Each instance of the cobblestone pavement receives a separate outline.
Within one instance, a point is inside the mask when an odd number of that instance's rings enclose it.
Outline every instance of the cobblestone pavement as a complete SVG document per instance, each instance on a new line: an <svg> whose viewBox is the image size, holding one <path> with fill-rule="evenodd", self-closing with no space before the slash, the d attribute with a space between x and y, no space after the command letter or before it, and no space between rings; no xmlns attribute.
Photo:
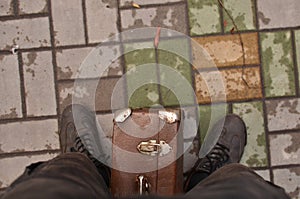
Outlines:
<svg viewBox="0 0 300 199"><path fill-rule="evenodd" d="M261 176L285 188L292 198L300 198L300 90L299 86L300 66L300 0L294 0L167 0L117 0L0 0L0 7L0 141L0 188L4 189L19 175L23 172L24 167L32 162L50 159L59 153L58 127L60 115L64 107L71 103L72 95L81 95L84 99L90 92L84 88L74 88L74 82L78 68L90 51L101 42L115 53L132 48L136 45L146 46L153 45L153 38L120 45L120 40L102 42L108 37L125 30L142 27L158 26L175 30L190 36L207 50L219 69L226 85L227 100L226 105L228 113L236 113L245 120L248 130L248 142L242 163L255 169ZM97 89L95 105L99 122L109 137L112 131L111 95L115 85L125 72L140 64L156 61L171 66L183 75L193 87L196 92L195 104L185 104L186 108L199 107L200 135L202 141L207 131L211 113L210 96L201 74L205 74L212 82L214 78L213 71L205 70L198 74L203 68L194 57L193 67L180 57L166 52L155 53L153 48L126 54L115 61L106 72ZM129 104L132 108L148 106L159 103L165 106L177 106L178 102L174 95L166 95L167 90L160 86L149 84L138 89L129 100ZM186 53L195 54L185 39L171 38L175 48L186 48ZM192 150L186 155L185 169L190 167L196 152ZM97 81L97 72L88 77L87 84ZM167 74L160 70L159 79L167 78ZM131 87L130 78L124 86L124 91ZM10 52L14 47L18 47L14 53ZM192 141L186 137L187 143Z"/></svg>

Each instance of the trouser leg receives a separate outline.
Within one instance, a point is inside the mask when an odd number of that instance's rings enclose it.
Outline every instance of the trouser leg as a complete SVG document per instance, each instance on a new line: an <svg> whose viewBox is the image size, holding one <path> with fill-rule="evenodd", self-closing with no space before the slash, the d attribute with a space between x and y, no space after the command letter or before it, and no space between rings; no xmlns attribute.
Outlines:
<svg viewBox="0 0 300 199"><path fill-rule="evenodd" d="M46 162L41 162L33 164L27 167L24 173L14 182L7 189L2 197L5 198L43 198L47 199L54 198L58 199L62 198L66 199L71 198L109 198L110 196L109 191L102 177L98 172L97 169L89 159L85 155L78 153L66 153Z"/></svg>
<svg viewBox="0 0 300 199"><path fill-rule="evenodd" d="M194 188L184 195L180 195L171 197L165 197L152 195L139 197L145 199L151 198L162 199L216 199L279 199L286 199L290 198L281 187L279 187L271 183L266 181L249 168L239 164L229 164L219 169L197 184Z"/></svg>
<svg viewBox="0 0 300 199"><path fill-rule="evenodd" d="M206 178L198 184L190 191L183 198L218 199L218 198L225 199L230 199L234 198L243 199L264 198L277 199L285 199L289 197L282 188L275 185L271 183L266 181L249 168L239 164L229 164L219 169Z"/></svg>

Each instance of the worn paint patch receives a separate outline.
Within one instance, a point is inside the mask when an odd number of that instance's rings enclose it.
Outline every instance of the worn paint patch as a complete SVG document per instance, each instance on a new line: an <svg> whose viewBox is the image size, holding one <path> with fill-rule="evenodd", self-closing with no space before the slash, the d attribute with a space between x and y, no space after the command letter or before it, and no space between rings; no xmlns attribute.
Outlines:
<svg viewBox="0 0 300 199"><path fill-rule="evenodd" d="M61 113L62 112L64 108L68 105L72 103L72 95L74 92L73 84L64 84L59 86L59 99L60 97L59 101L61 109Z"/></svg>
<svg viewBox="0 0 300 199"><path fill-rule="evenodd" d="M21 117L22 115L20 85L20 80L19 73L18 60L17 56L11 55L3 55L2 59L0 62L0 91L2 94L0 97L0 117L1 119L8 118Z"/></svg>
<svg viewBox="0 0 300 199"><path fill-rule="evenodd" d="M24 62L26 66L30 66L35 63L35 61L37 57L37 53L35 52L31 52L27 54L27 58L26 62Z"/></svg>
<svg viewBox="0 0 300 199"><path fill-rule="evenodd" d="M155 52L153 48L153 44L149 42L144 42L146 43L134 43L126 44L125 47L125 55L126 71L128 71L132 69L134 67L139 66L144 64L155 63Z"/></svg>
<svg viewBox="0 0 300 199"><path fill-rule="evenodd" d="M153 47L153 43L147 42L143 43L131 43L125 45L125 65L127 73L126 72L127 83L127 87L128 95L131 94L133 95L129 96L129 106L132 108L137 108L148 107L158 103L158 100L154 97L153 93L158 94L158 86L155 84L151 84L151 82L157 82L157 73L155 59L155 53ZM146 64L150 64L145 68L139 68ZM137 85L139 87L135 89Z"/></svg>
<svg viewBox="0 0 300 199"><path fill-rule="evenodd" d="M7 114L5 110L4 112L5 113L0 115L0 119L9 118L14 118L18 117L18 115L16 111L16 108L10 108L10 112L8 113Z"/></svg>
<svg viewBox="0 0 300 199"><path fill-rule="evenodd" d="M268 117L268 127L270 131L283 130L292 129L296 129L300 128L300 100L298 99L293 99L291 100L270 100L266 102L266 105ZM282 119L284 118L289 118L287 119Z"/></svg>
<svg viewBox="0 0 300 199"><path fill-rule="evenodd" d="M295 164L297 164L300 156L300 150L299 145L295 146L295 144L299 143L300 137L297 133L292 133L290 134L284 134L275 136L271 135L270 138L270 143L271 155L272 165Z"/></svg>
<svg viewBox="0 0 300 199"><path fill-rule="evenodd" d="M257 10L264 14L264 18L259 18L259 23L260 29L281 29L293 27L297 27L300 25L299 21L300 15L298 11L300 9L300 5L298 0L290 0L286 1L278 0L259 0L261 1L257 1ZM262 20L266 18L269 19L268 23L264 23L267 22Z"/></svg>
<svg viewBox="0 0 300 199"><path fill-rule="evenodd" d="M184 10L184 6L180 5L172 5L168 6L164 6L153 8L146 8L127 10L122 10L121 13L122 25L122 29L124 30L143 27L160 27L167 28L181 32L186 34L186 13L182 11Z"/></svg>
<svg viewBox="0 0 300 199"><path fill-rule="evenodd" d="M60 96L62 100L66 99L69 95L69 94L73 95L78 98L83 98L87 96L91 96L90 95L87 90L89 90L85 87L78 87L80 86L73 88L65 88L60 92Z"/></svg>
<svg viewBox="0 0 300 199"><path fill-rule="evenodd" d="M255 15L254 4L253 0L246 0L242 1L236 0L224 0L224 5L232 18L233 16L234 21L237 26L239 30L250 30L255 29ZM225 13L224 14L224 21L226 21L226 23L224 23L224 27L226 32L230 32L230 30L234 27L232 22L229 16Z"/></svg>
<svg viewBox="0 0 300 199"><path fill-rule="evenodd" d="M42 51L40 52L23 53L23 60L24 66L23 64L24 76L24 82L26 97L27 114L33 116L52 115L56 114L56 102L55 98L54 77L53 79L54 74L53 69L51 51ZM44 100L46 96L47 100Z"/></svg>
<svg viewBox="0 0 300 199"><path fill-rule="evenodd" d="M296 153L300 148L299 149L300 145L300 137L295 135L296 134L291 134L291 136L292 136L290 145L283 150L287 153Z"/></svg>
<svg viewBox="0 0 300 199"><path fill-rule="evenodd" d="M300 186L299 181L300 183L300 177L299 175L300 171L300 167L292 167L294 168L284 169L276 169L273 171L274 175L274 182L275 184L280 186L283 187L290 197L293 198L297 199L300 198Z"/></svg>
<svg viewBox="0 0 300 199"><path fill-rule="evenodd" d="M147 97L147 98L153 102L157 102L159 99L159 95L156 93L152 91L150 92L148 92Z"/></svg>
<svg viewBox="0 0 300 199"><path fill-rule="evenodd" d="M129 107L132 108L142 108L149 107L155 105L159 103L158 99L160 99L156 96L158 96L158 88L156 84L147 84L145 85L140 87L130 96L129 103Z"/></svg>
<svg viewBox="0 0 300 199"><path fill-rule="evenodd" d="M32 78L32 80L35 76L35 72L33 68L30 68L30 66L34 65L38 65L35 62L37 58L37 53L35 52L31 52L27 54L26 58L23 58L23 61L26 66L28 66L25 69L26 72L31 74Z"/></svg>
<svg viewBox="0 0 300 199"><path fill-rule="evenodd" d="M59 75L60 79L68 78L72 77L73 73L71 68L69 67L71 66L66 66L68 67L57 67L57 72Z"/></svg>
<svg viewBox="0 0 300 199"><path fill-rule="evenodd" d="M171 40L162 40L160 43L160 47L166 50L158 50L158 63L162 66L159 66L159 70L160 82L161 83L160 90L162 95L162 101L165 106L170 106L179 105L178 97L181 97L178 95L185 96L181 100L181 105L193 104L194 100L192 94L193 90L186 87L188 86L184 86L184 82L191 86L192 85L191 68L190 64L186 59L190 58L188 54L189 50L188 42L184 39L173 39ZM179 78L174 78L175 75L181 77ZM175 90L177 96L175 96ZM168 71L172 70L173 72Z"/></svg>
<svg viewBox="0 0 300 199"><path fill-rule="evenodd" d="M221 31L220 18L218 7L218 3L217 0L206 0L202 1L194 0L188 0L189 19L190 23L190 34L194 36L199 35L201 35L211 33L216 33Z"/></svg>
<svg viewBox="0 0 300 199"><path fill-rule="evenodd" d="M290 32L277 32L275 33L261 33L262 57L262 66L264 74L264 83L266 87L266 96L270 97L274 96L278 96L295 95L295 85L294 68L292 52L291 36Z"/></svg>
<svg viewBox="0 0 300 199"><path fill-rule="evenodd" d="M209 54L213 60L214 63L219 67L233 66L237 65L239 66L243 65L243 53L245 57L245 64L259 64L259 58L257 37L258 37L257 33L244 33L246 34L241 34L241 36L244 48L244 52L243 52L240 39L238 35L234 34L235 35L215 36L193 38L196 42L202 46ZM193 65L197 68L205 68L210 66L202 65ZM193 56L193 63L198 63L197 56ZM193 48L193 51L197 50L197 48ZM198 58L199 59L203 58L203 56Z"/></svg>
<svg viewBox="0 0 300 199"><path fill-rule="evenodd" d="M242 52L240 44L232 41L213 41L213 42L205 44L204 47L204 48L209 50L207 51L211 54L215 54L216 55L215 58L218 63L223 64L230 62L235 62L243 56L243 52ZM225 48L220 48L220 46L224 47ZM224 49L228 49L229 50L224 50Z"/></svg>
<svg viewBox="0 0 300 199"><path fill-rule="evenodd" d="M22 48L31 48L45 46L50 46L49 21L45 18L42 17L40 18L25 19L19 20L6 21L0 23L0 29L5 30L6 34L2 34L1 36L3 40L0 41L0 49L11 50L12 46L18 45ZM38 31L31 31L33 30L40 30Z"/></svg>
<svg viewBox="0 0 300 199"><path fill-rule="evenodd" d="M29 68L27 68L26 71L27 72L31 74L33 79L35 76L35 71L33 69Z"/></svg>
<svg viewBox="0 0 300 199"><path fill-rule="evenodd" d="M259 11L258 12L258 18L261 22L262 21L263 24L268 25L270 23L271 19L267 17L265 17L264 13Z"/></svg>
<svg viewBox="0 0 300 199"><path fill-rule="evenodd" d="M247 83L247 84L243 81L242 76L243 72L242 69L235 69L218 71L206 72L201 73L195 75L196 92L197 98L199 103L207 103L211 101L211 98L215 99L215 101L224 101L224 93L226 98L226 99L232 101L232 100L251 99L260 98L262 97L262 93L260 79L260 69L257 67L253 68L244 68L244 79ZM216 78L221 75L221 81L220 78Z"/></svg>
<svg viewBox="0 0 300 199"><path fill-rule="evenodd" d="M246 124L247 130L247 144L245 148L243 156L240 162L248 166L252 167L267 166L266 142L265 137L264 122L263 115L262 102L252 102L248 103L234 104L233 107L233 113L237 114L243 119Z"/></svg>
<svg viewBox="0 0 300 199"><path fill-rule="evenodd" d="M132 10L124 11L122 12L124 16L122 18L124 22L122 24L123 28L126 29L133 28L137 26L140 27L147 26L151 26L151 21L155 18L156 12L156 8L148 8L150 9L146 9L142 12L139 10ZM126 19L123 19L125 15L131 16L133 17L126 17ZM131 12L131 14L128 13Z"/></svg>
<svg viewBox="0 0 300 199"><path fill-rule="evenodd" d="M59 84L60 102L60 109L61 111L68 105L72 103L77 103L82 104L86 106L91 109L95 108L96 111L107 111L113 109L120 109L125 108L124 104L125 104L124 96L124 92L117 92L113 99L112 96L116 84L118 81L121 91L125 90L124 89L124 85L122 80L118 78L104 78L106 79L94 80L96 79L90 80L85 80L78 82L74 85L73 83L63 83ZM96 106L91 107L94 102Z"/></svg>

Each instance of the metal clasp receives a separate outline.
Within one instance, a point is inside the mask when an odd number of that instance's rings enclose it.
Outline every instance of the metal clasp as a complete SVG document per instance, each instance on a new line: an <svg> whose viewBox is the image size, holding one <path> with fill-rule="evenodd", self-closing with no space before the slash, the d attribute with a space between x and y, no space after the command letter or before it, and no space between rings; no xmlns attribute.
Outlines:
<svg viewBox="0 0 300 199"><path fill-rule="evenodd" d="M137 176L137 180L138 184L139 194L141 195L146 194L147 196L150 192L151 185L150 184L148 181L149 180L142 175L138 175L140 176Z"/></svg>
<svg viewBox="0 0 300 199"><path fill-rule="evenodd" d="M162 139L158 144L156 140L150 140L146 142L141 142L137 147L137 149L140 153L152 156L154 156L158 154L161 156L168 154L172 149L172 147L164 141Z"/></svg>

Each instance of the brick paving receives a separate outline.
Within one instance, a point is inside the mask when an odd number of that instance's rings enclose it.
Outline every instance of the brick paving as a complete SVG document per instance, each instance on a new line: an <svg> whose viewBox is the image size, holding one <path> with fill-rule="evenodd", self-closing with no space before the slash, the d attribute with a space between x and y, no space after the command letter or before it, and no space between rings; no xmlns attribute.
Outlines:
<svg viewBox="0 0 300 199"><path fill-rule="evenodd" d="M110 139L112 131L111 97L115 86L126 72L135 70L138 65L150 63L157 63L169 66L180 73L194 89L196 100L190 92L182 88L174 82L174 87L187 96L185 108L199 107L199 135L202 142L208 129L212 108L222 109L222 103L228 113L236 113L245 120L248 131L248 143L241 163L253 168L264 178L284 187L293 198L300 198L300 87L300 16L299 12L300 4L298 0L220 0L135 0L109 0L1 0L0 5L0 90L1 94L0 99L0 189L4 189L19 175L23 172L24 167L32 162L50 159L59 154L58 128L60 115L64 107L72 102L72 95L83 102L91 97L94 91L89 88L99 80L99 62L86 73L82 84L74 85L80 66L91 51L100 43L104 46L103 51L117 55L135 49L141 46L147 48L127 53L115 60L103 74L100 83L95 89L95 107L98 120L105 133L104 139ZM122 31L151 26L163 27L178 31L191 37L206 50L218 68L226 85L225 89L227 101L216 105L210 105L212 95L218 95L218 91L211 93L203 78L207 77L210 82L215 80L215 71L210 69L211 65L203 61L196 49L186 39L169 36L168 41L162 39L159 45L183 51L192 61L192 66L180 56L160 50L156 53L153 47L153 35L140 35L136 38L126 37L107 40L107 38ZM157 104L174 107L180 105L175 95L166 88L155 84L147 84L135 91L129 100L129 106L134 108L147 107ZM137 80L128 75L127 81L120 84L123 92L119 94L118 108L125 107L128 96ZM163 82L168 80L168 72L159 67L149 72L159 75L148 77ZM185 169L190 168L195 158L196 151L191 148L185 156ZM190 143L197 132L190 132L184 135L186 145ZM197 119L190 115L190 126L195 126ZM17 52L13 55L11 48L18 46ZM137 40L123 44L120 40ZM134 7L132 3L138 4L140 8Z"/></svg>

